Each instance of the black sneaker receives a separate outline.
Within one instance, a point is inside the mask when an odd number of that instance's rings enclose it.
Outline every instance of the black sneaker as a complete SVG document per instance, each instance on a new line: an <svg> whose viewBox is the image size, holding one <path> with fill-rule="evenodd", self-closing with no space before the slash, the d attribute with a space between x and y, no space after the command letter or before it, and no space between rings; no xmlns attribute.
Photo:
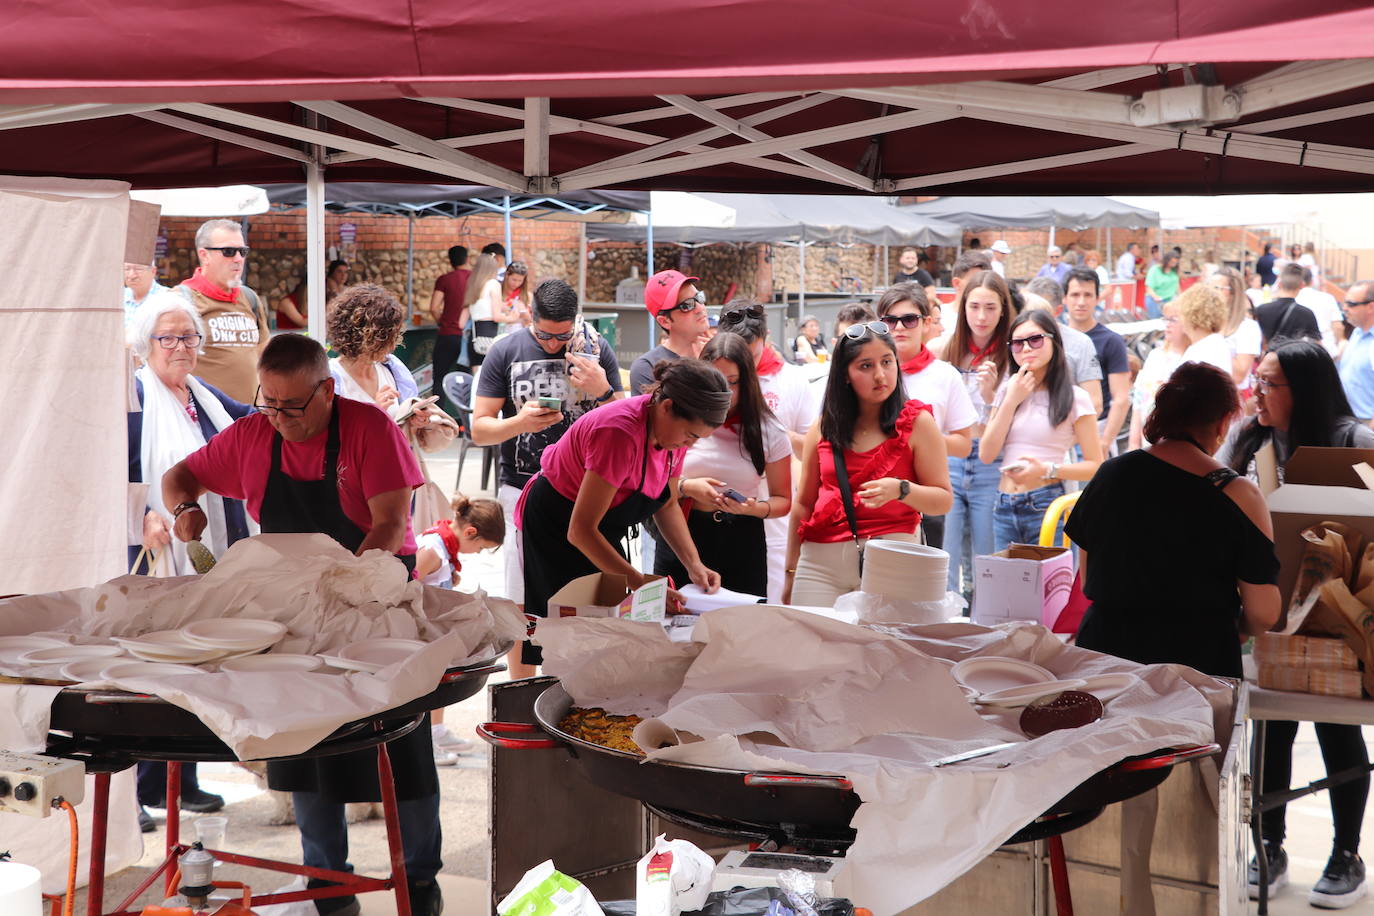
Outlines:
<svg viewBox="0 0 1374 916"><path fill-rule="evenodd" d="M314 905L319 916L359 916L362 907L356 896L349 895L345 896L316 899ZM336 882L312 878L307 881L307 889L313 889L321 887L334 886Z"/></svg>
<svg viewBox="0 0 1374 916"><path fill-rule="evenodd" d="M1340 909L1350 906L1367 894L1364 864L1358 855L1347 850L1334 849L1321 877L1311 890L1308 899L1311 906L1327 909Z"/></svg>
<svg viewBox="0 0 1374 916"><path fill-rule="evenodd" d="M408 889L412 916L440 916L443 910L443 900L441 891L436 881L432 880L409 882Z"/></svg>
<svg viewBox="0 0 1374 916"><path fill-rule="evenodd" d="M199 813L208 813L220 811L226 803L221 796L197 788L183 793L180 802L181 810Z"/></svg>
<svg viewBox="0 0 1374 916"><path fill-rule="evenodd" d="M156 825L152 817L141 804L138 811L138 824L142 833L150 833L156 831Z"/></svg>
<svg viewBox="0 0 1374 916"><path fill-rule="evenodd" d="M1267 860L1268 870L1268 898L1272 898L1277 891L1287 884L1288 880L1287 870L1288 866L1288 858L1281 845L1265 840L1263 844ZM1259 879L1259 871L1257 859L1251 859L1248 870L1248 890L1250 899L1258 899L1260 886Z"/></svg>

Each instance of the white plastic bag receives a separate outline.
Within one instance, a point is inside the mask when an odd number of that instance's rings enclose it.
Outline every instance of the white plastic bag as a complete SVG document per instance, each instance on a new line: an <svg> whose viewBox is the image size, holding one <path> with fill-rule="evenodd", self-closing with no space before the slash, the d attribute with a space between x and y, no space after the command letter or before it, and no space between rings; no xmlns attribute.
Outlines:
<svg viewBox="0 0 1374 916"><path fill-rule="evenodd" d="M840 595L835 602L835 610L855 614L859 623L925 625L943 623L961 615L966 604L963 598L955 593L946 593L944 600L927 602L909 601L881 594L854 591Z"/></svg>
<svg viewBox="0 0 1374 916"><path fill-rule="evenodd" d="M497 905L498 916L604 916L603 912L588 889L580 883L556 870L550 859L526 872L511 892Z"/></svg>
<svg viewBox="0 0 1374 916"><path fill-rule="evenodd" d="M656 839L653 847L637 864L636 916L678 916L681 912L697 910L704 906L711 889L715 866L714 861L698 847L685 840L668 840L661 834Z"/></svg>

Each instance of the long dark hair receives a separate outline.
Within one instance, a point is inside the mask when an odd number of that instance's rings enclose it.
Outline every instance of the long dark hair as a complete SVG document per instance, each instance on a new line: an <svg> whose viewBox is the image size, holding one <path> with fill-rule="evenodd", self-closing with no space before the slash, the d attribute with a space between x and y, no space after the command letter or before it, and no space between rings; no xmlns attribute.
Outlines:
<svg viewBox="0 0 1374 916"><path fill-rule="evenodd" d="M762 395L752 352L742 336L731 332L720 332L704 346L700 359L708 364L721 359L731 362L739 373L737 404L735 411L740 420L740 438L742 448L759 474L763 474L767 464L763 441L762 424L772 421L773 415Z"/></svg>
<svg viewBox="0 0 1374 916"><path fill-rule="evenodd" d="M859 410L858 399L848 379L848 368L860 350L875 339L884 343L896 359L896 346L890 334L877 334L871 332L856 340L846 333L840 335L836 342L820 417L820 432L823 439L846 449L851 444ZM896 377L893 391L879 408L879 424L885 435L891 437L895 433L897 420L907 400L905 386L898 367L894 366Z"/></svg>
<svg viewBox="0 0 1374 916"><path fill-rule="evenodd" d="M1321 344L1305 339L1276 342L1269 350L1277 359L1289 386L1293 407L1287 434L1291 451L1304 446L1329 447L1346 445L1344 439L1338 440L1339 431L1357 422L1343 389L1338 369L1328 352ZM1238 434L1231 456L1232 468L1245 474L1254 455L1272 436L1272 428L1260 425L1257 417L1248 418Z"/></svg>
<svg viewBox="0 0 1374 916"><path fill-rule="evenodd" d="M730 389L723 375L711 365L698 359L684 358L659 362L653 369L653 382L643 390L654 405L665 400L671 401L671 410L677 417L694 422L702 422L714 428L720 427L728 415L730 398Z"/></svg>
<svg viewBox="0 0 1374 916"><path fill-rule="evenodd" d="M1002 313L990 339L992 348L988 356L997 368L998 378L1004 377L1007 373L1010 360L1008 349L998 345L1009 336L1011 323L1018 310L1014 303L1011 292L1004 278L992 270L986 270L967 279L962 286L957 301L956 311L957 319L946 352L947 360L958 368L969 348L972 338L972 332L967 321L965 310L967 300L975 289L986 288L996 293L1002 304Z"/></svg>
<svg viewBox="0 0 1374 916"><path fill-rule="evenodd" d="M1038 309L1024 312L1011 322L1008 337L1019 327L1028 322L1036 325L1050 340L1054 347L1054 355L1050 363L1043 382L1049 398L1049 419L1052 427L1057 427L1068 419L1074 404L1073 383L1071 379L1058 322L1048 313ZM1014 353L1010 353L1010 371L1020 368Z"/></svg>

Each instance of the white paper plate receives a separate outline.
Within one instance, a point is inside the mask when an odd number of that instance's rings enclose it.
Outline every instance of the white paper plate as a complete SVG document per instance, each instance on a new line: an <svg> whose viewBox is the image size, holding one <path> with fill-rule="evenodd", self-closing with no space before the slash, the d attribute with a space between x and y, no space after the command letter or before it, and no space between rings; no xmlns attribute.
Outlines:
<svg viewBox="0 0 1374 916"><path fill-rule="evenodd" d="M119 646L105 645L61 645L63 646L33 649L19 656L18 662L33 665L42 665L63 664L95 658L117 658L125 654Z"/></svg>
<svg viewBox="0 0 1374 916"><path fill-rule="evenodd" d="M267 647L279 641L287 632L287 626L276 621L242 618L221 618L198 621L182 628L180 632L187 642L208 648L216 648L236 651Z"/></svg>
<svg viewBox="0 0 1374 916"><path fill-rule="evenodd" d="M14 664L18 662L19 657L27 652L37 649L63 647L69 643L50 637L35 635L0 636L0 663Z"/></svg>
<svg viewBox="0 0 1374 916"><path fill-rule="evenodd" d="M110 664L101 673L101 678L109 680L150 677L157 678L168 676L205 673L201 669L187 665L145 662L139 661L127 661Z"/></svg>
<svg viewBox="0 0 1374 916"><path fill-rule="evenodd" d="M111 661L107 658L92 658L67 664L60 670L63 678L80 683L91 682L100 680L105 669L111 666Z"/></svg>
<svg viewBox="0 0 1374 916"><path fill-rule="evenodd" d="M980 656L960 661L952 670L955 679L983 694L1031 684L1047 682L1056 680L1055 676L1042 667L1020 659L997 656Z"/></svg>
<svg viewBox="0 0 1374 916"><path fill-rule="evenodd" d="M1123 672L1097 675L1085 678L1085 683L1081 689L1092 694L1104 703L1114 698L1141 681L1137 675Z"/></svg>
<svg viewBox="0 0 1374 916"><path fill-rule="evenodd" d="M149 662L195 664L222 658L230 651L222 648L209 648L193 644L184 639L179 630L164 630L148 633L135 638L114 637L114 641L135 657Z"/></svg>
<svg viewBox="0 0 1374 916"><path fill-rule="evenodd" d="M253 655L223 661L219 666L221 671L244 672L262 671L279 672L290 671L305 672L314 671L324 666L324 660L317 656L285 653Z"/></svg>
<svg viewBox="0 0 1374 916"><path fill-rule="evenodd" d="M373 673L382 670L383 666L346 659L335 655L319 654L318 656L329 668L347 671Z"/></svg>
<svg viewBox="0 0 1374 916"><path fill-rule="evenodd" d="M377 638L358 641L346 646L337 653L338 660L368 665L372 667L357 669L377 671L396 662L405 660L426 647L426 643L418 640L395 638Z"/></svg>
<svg viewBox="0 0 1374 916"><path fill-rule="evenodd" d="M1085 682L1081 679L1070 679L1033 683L982 694L975 700L978 704L1014 708L1024 706L1041 697L1059 693L1066 690L1082 689Z"/></svg>

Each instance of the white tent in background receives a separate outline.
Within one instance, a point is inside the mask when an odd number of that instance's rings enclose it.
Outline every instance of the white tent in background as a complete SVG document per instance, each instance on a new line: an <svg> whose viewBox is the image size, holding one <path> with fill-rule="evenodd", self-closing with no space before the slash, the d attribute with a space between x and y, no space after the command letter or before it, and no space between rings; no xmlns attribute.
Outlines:
<svg viewBox="0 0 1374 916"><path fill-rule="evenodd" d="M249 185L231 185L233 186L176 189L136 190L130 192L130 198L160 205L162 217L232 217L257 214L267 212L270 206L265 189Z"/></svg>

